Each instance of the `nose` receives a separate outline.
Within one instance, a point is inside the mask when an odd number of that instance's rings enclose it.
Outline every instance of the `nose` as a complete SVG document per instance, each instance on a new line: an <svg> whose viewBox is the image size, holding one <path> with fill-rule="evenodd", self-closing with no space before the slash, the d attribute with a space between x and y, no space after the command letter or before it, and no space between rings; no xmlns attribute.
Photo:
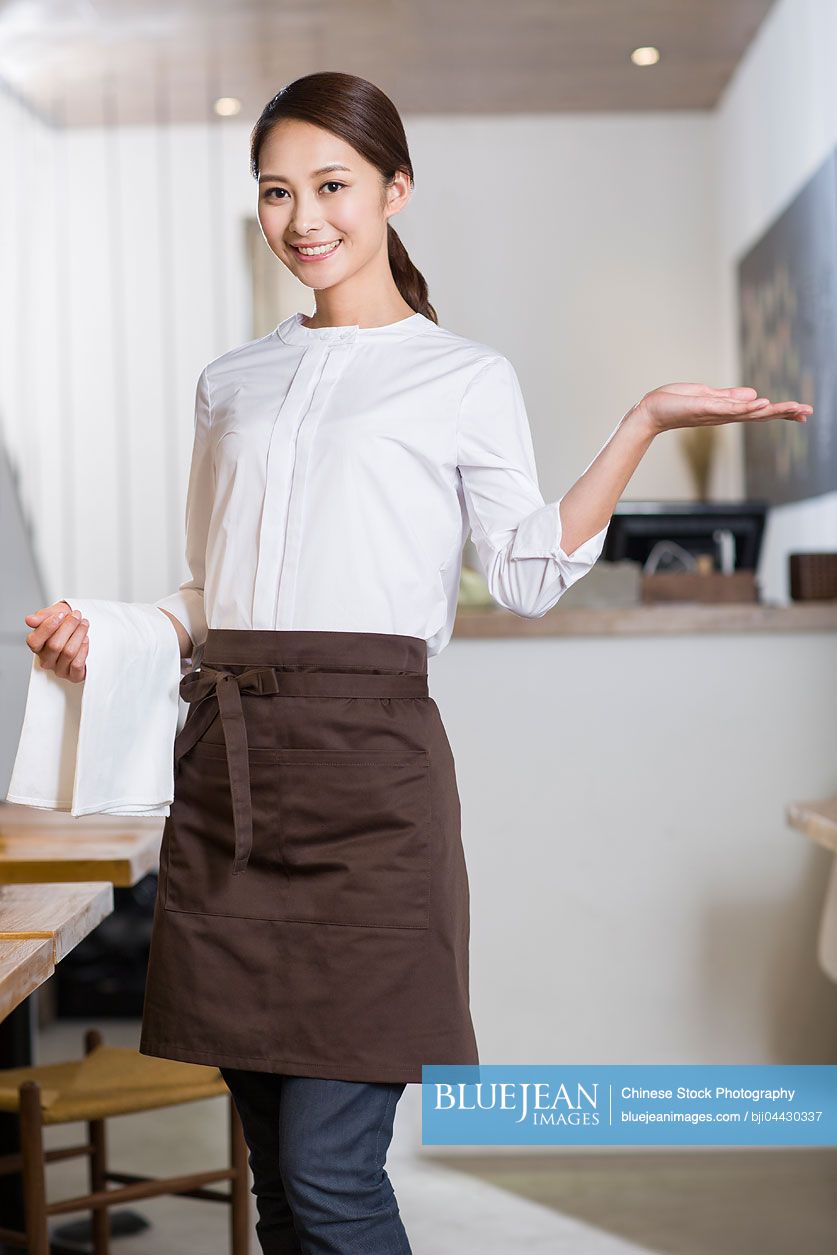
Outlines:
<svg viewBox="0 0 837 1255"><path fill-rule="evenodd" d="M302 196L295 202L295 208L289 221L289 228L296 238L303 238L308 232L314 232L322 226L322 220L316 211L316 206L310 203L306 197Z"/></svg>

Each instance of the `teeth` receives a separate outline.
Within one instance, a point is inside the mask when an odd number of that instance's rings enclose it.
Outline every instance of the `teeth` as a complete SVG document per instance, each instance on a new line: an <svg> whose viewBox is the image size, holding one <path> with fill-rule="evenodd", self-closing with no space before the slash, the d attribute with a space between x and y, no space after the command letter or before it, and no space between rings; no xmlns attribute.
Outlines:
<svg viewBox="0 0 837 1255"><path fill-rule="evenodd" d="M305 255L315 255L333 251L338 245L340 242L339 240L330 244L313 247L303 248L301 247L296 250Z"/></svg>

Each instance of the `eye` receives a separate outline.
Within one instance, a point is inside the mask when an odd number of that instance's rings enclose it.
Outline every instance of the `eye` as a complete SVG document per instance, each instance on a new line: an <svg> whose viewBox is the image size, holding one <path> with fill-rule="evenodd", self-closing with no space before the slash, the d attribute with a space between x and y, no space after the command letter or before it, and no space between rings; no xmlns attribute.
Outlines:
<svg viewBox="0 0 837 1255"><path fill-rule="evenodd" d="M323 184L322 187L329 187L342 188L348 186L339 181L332 180ZM273 192L285 193L285 189L277 187L268 188L264 195L264 199L270 199L272 191ZM278 197L276 199L284 198L284 196Z"/></svg>

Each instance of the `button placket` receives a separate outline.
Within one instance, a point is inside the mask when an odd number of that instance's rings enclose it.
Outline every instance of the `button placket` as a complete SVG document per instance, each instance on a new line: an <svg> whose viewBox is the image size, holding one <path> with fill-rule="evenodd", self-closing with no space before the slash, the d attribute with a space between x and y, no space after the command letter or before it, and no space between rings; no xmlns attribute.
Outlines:
<svg viewBox="0 0 837 1255"><path fill-rule="evenodd" d="M284 400L279 409L273 424L266 460L264 494L259 530L257 558L252 605L252 623L254 628L271 629L275 627L276 596L282 557L283 528L276 523L286 515L292 490L294 466L294 443L307 413L315 402L318 375L323 366L326 346L316 342L306 348Z"/></svg>
<svg viewBox="0 0 837 1255"><path fill-rule="evenodd" d="M277 627L292 627L303 530L307 474L318 427L333 388L345 369L349 355L348 350L354 338L351 330L330 338L326 348L327 358L315 389L315 395L297 432L293 475L289 497L285 531L285 542L280 574L277 582L274 621Z"/></svg>

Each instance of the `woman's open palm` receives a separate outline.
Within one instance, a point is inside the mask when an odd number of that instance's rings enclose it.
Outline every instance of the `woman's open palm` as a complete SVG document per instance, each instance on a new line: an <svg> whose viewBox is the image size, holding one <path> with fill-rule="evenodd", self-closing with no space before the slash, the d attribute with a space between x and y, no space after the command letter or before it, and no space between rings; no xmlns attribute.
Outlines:
<svg viewBox="0 0 837 1255"><path fill-rule="evenodd" d="M813 411L812 406L794 401L783 401L772 403L767 397L759 397L756 390L750 387L713 388L700 383L677 382L664 385L646 394L638 405L657 432L678 428L716 425L737 422L766 421L777 417L803 423Z"/></svg>

